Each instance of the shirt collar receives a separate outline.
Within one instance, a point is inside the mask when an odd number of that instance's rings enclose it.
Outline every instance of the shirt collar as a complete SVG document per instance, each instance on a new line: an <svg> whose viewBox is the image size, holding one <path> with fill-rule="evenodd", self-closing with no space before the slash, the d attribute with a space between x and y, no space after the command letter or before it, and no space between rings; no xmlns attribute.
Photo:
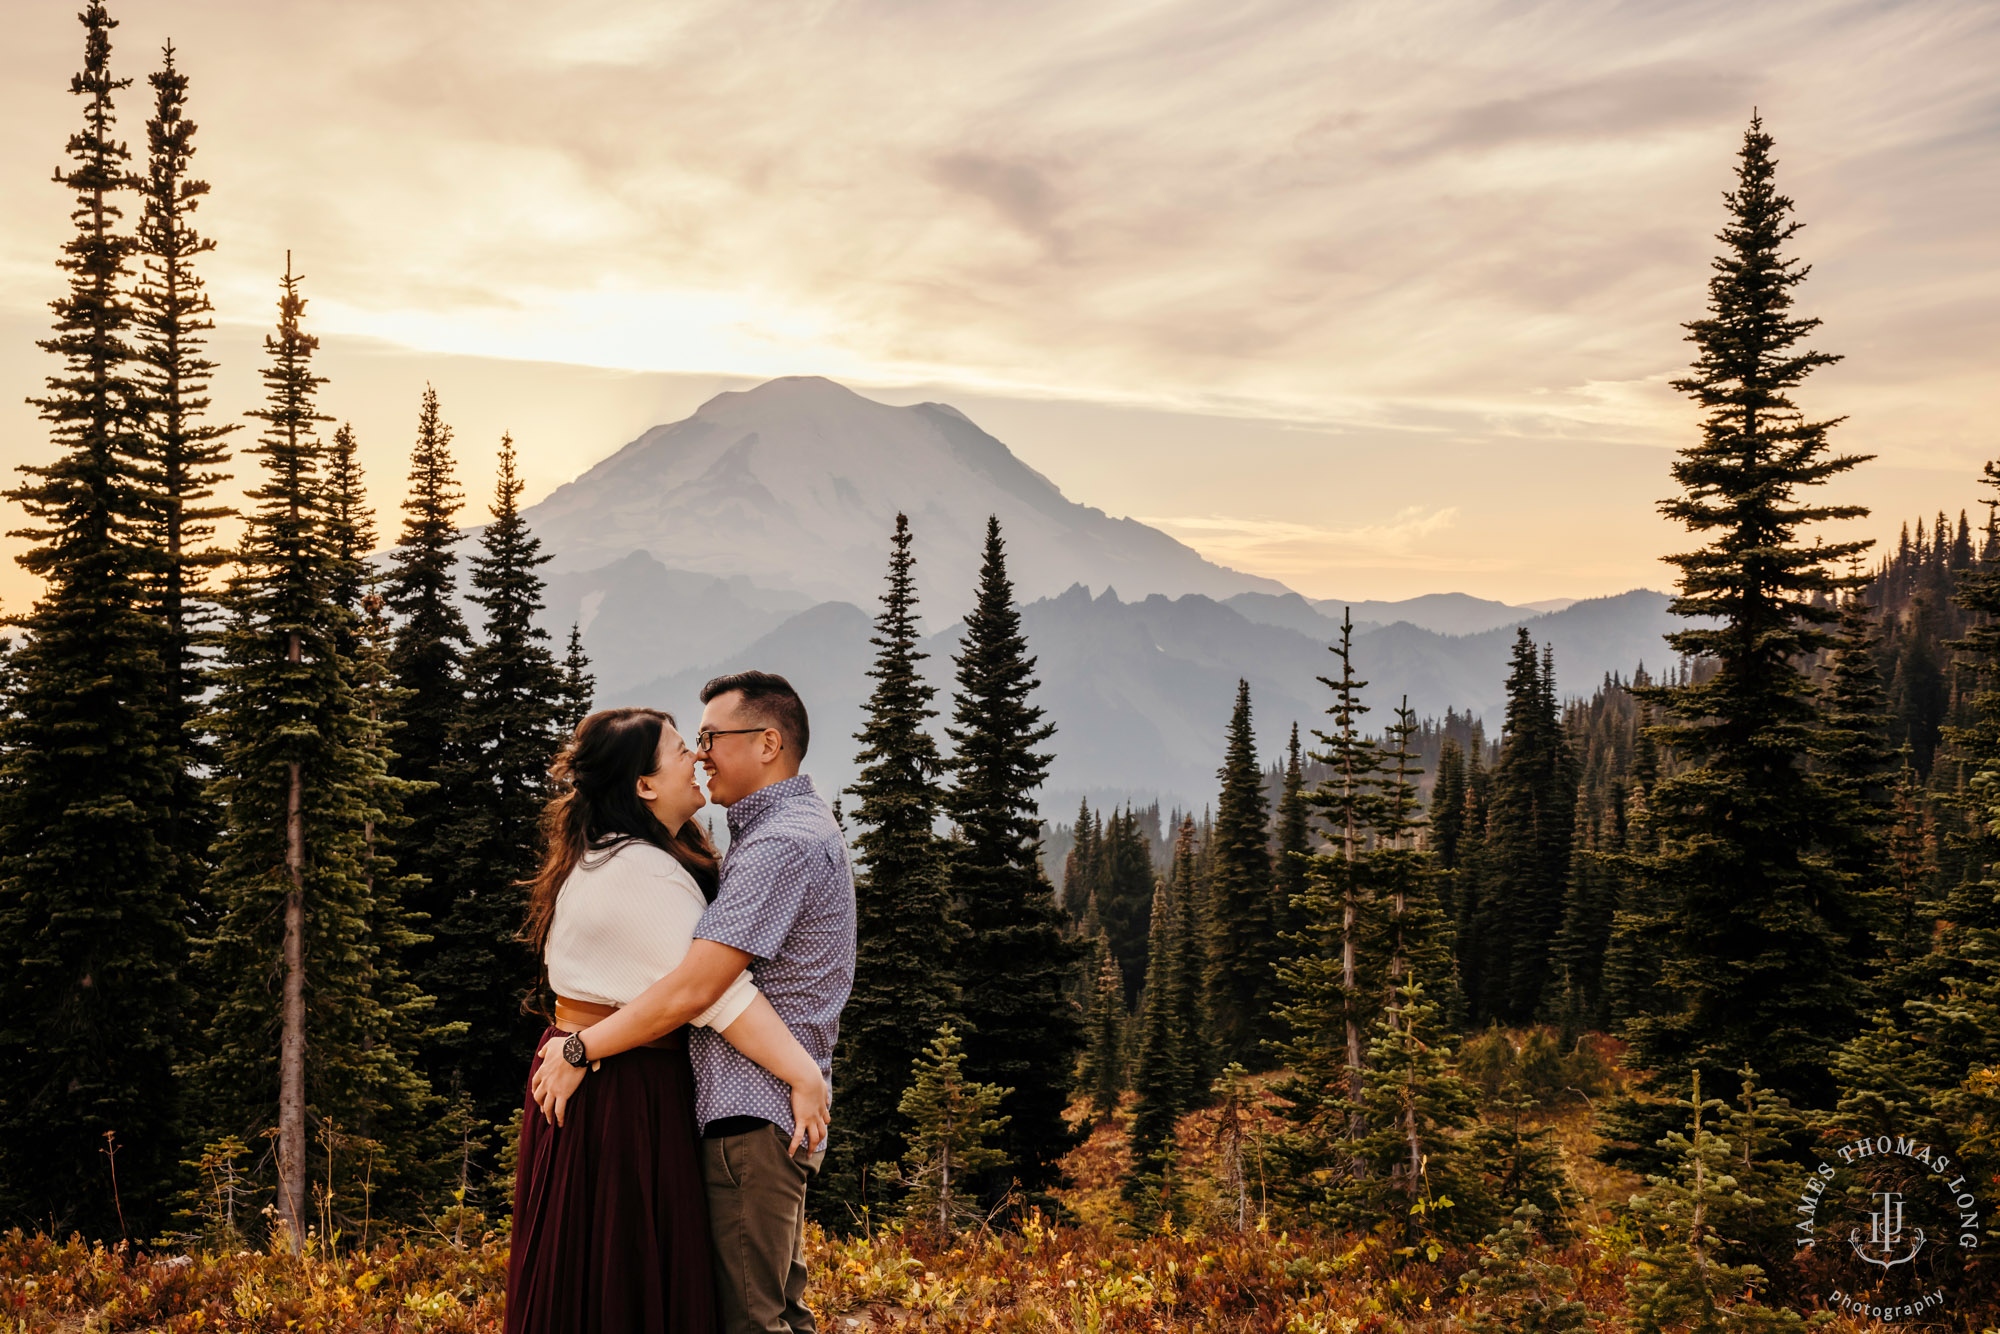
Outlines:
<svg viewBox="0 0 2000 1334"><path fill-rule="evenodd" d="M795 799L817 795L809 775L799 774L751 793L726 808L726 820L733 842L750 832L767 813Z"/></svg>

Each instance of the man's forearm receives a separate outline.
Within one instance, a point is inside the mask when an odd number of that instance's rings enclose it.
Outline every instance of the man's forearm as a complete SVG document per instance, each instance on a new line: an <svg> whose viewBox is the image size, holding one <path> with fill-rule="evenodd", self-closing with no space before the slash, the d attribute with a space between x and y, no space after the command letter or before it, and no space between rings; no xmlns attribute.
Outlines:
<svg viewBox="0 0 2000 1334"><path fill-rule="evenodd" d="M697 940L681 964L611 1016L582 1031L588 1058L595 1060L623 1052L659 1038L689 1022L720 997L751 957L744 952L712 942Z"/></svg>
<svg viewBox="0 0 2000 1334"><path fill-rule="evenodd" d="M707 1002L692 998L689 987L675 974L669 974L616 1013L583 1030L587 1054L594 1060L621 1053L659 1038L681 1026L707 1006Z"/></svg>

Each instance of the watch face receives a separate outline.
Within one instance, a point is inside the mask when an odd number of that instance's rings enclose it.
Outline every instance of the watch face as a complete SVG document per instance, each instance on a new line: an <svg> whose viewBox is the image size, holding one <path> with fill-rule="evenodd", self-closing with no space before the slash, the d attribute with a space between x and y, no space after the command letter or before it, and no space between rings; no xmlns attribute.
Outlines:
<svg viewBox="0 0 2000 1334"><path fill-rule="evenodd" d="M563 1054L566 1061L574 1067L580 1067L586 1064L586 1053L584 1044L579 1034L573 1033L565 1042L563 1049Z"/></svg>

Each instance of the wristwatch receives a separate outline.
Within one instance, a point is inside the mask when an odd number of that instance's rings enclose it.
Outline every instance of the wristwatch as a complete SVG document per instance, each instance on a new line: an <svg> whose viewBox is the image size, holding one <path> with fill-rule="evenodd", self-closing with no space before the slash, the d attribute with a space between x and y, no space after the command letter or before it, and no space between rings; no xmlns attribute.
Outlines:
<svg viewBox="0 0 2000 1334"><path fill-rule="evenodd" d="M571 1033L565 1041L561 1049L562 1058L571 1066L578 1069L586 1069L590 1062L581 1031Z"/></svg>

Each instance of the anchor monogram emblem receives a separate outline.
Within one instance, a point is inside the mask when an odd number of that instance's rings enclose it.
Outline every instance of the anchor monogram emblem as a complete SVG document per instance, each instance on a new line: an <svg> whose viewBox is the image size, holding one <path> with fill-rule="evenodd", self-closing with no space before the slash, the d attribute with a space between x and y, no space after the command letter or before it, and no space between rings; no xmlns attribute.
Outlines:
<svg viewBox="0 0 2000 1334"><path fill-rule="evenodd" d="M1904 1236L1904 1201L1901 1192L1886 1191L1875 1194L1874 1198L1880 1202L1880 1209L1869 1214L1870 1226L1867 1247L1880 1250L1880 1255L1873 1254L1861 1244L1859 1227L1850 1230L1850 1245L1857 1257L1870 1264L1888 1268L1909 1263L1923 1247L1926 1237L1922 1229L1913 1229L1914 1240L1906 1254L1894 1257L1893 1252Z"/></svg>

